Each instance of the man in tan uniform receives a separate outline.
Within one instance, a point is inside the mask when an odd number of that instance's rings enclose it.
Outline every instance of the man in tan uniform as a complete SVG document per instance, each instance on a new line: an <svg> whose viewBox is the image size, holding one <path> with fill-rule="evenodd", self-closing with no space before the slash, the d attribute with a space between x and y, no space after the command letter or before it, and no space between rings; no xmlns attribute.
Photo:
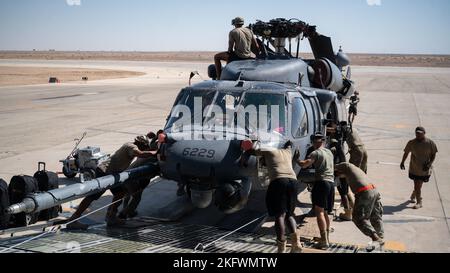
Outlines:
<svg viewBox="0 0 450 273"><path fill-rule="evenodd" d="M127 193L127 195L123 201L123 209L119 214L119 218L122 219L134 218L138 214L137 209L141 201L143 192L148 186L153 178L159 175L160 171L157 157L156 155L148 158L139 158L130 165L129 169L134 169L145 165L149 166L153 166L154 170L150 176L142 178L138 180L130 180L125 182L123 186ZM164 131L160 130L157 134L151 132L147 134L147 138L149 139L150 143L149 150L156 152L158 151L158 136Z"/></svg>
<svg viewBox="0 0 450 273"><path fill-rule="evenodd" d="M302 252L302 247L300 242L300 238L297 232L297 224L294 217L294 212L296 207L297 197L297 177L292 166L293 156L291 151L292 147L292 143L288 141L283 149L265 149L257 148L250 153L264 158L268 170L269 176L271 182L267 191L266 202L269 216L275 217L275 226L277 237L278 252L283 254L286 250L286 222L289 232L292 246L291 253L298 253Z"/></svg>
<svg viewBox="0 0 450 273"><path fill-rule="evenodd" d="M374 185L369 183L369 178L363 171L356 166L350 163L339 163L335 168L336 175L346 179L350 188L355 195L355 203L353 211L352 219L356 226L360 229L362 233L371 238L375 244L380 246L384 245L383 238L384 240L384 231L382 219L383 213L383 206L381 202L381 197Z"/></svg>
<svg viewBox="0 0 450 273"><path fill-rule="evenodd" d="M221 61L225 61L229 63L233 61L251 59L252 57L252 48L256 49L255 50L255 54L259 54L259 46L254 35L252 31L248 28L243 27L244 23L244 19L241 17L236 17L231 23L236 27L229 34L229 43L227 52L223 52L216 54L214 58L217 76L218 79L220 79L222 71L222 66Z"/></svg>
<svg viewBox="0 0 450 273"><path fill-rule="evenodd" d="M404 154L400 168L405 171L405 163L410 153L411 155L411 159L409 171L409 178L414 181L414 190L411 196L411 203L417 202L413 209L419 209L423 207L422 188L424 183L428 183L432 174L432 167L438 152L436 144L430 139L426 137L426 130L422 127L418 127L416 130L416 139L409 141L404 150Z"/></svg>
<svg viewBox="0 0 450 273"><path fill-rule="evenodd" d="M313 145L315 149L307 159L303 161L298 160L298 154L295 158L298 164L303 168L307 168L314 166L316 173L316 179L312 191L312 200L319 229L321 234L321 238L318 245L318 248L325 249L329 247L330 221L328 214L333 211L334 203L335 185L334 183L335 179L334 174L334 157L332 153L329 149L324 148L324 136L320 133L315 133L313 140Z"/></svg>
<svg viewBox="0 0 450 273"><path fill-rule="evenodd" d="M97 168L96 173L97 178L113 174L117 174L123 172L128 169L132 162L136 158L148 158L154 156L155 152L148 151L149 142L144 136L140 136L135 139L134 143L125 143L109 160L104 162ZM117 217L118 208L121 204L121 202L116 202L125 196L125 192L120 184L119 186L110 189L113 195L113 199L112 201L114 204L110 206L107 212L106 219L108 226L111 226L122 223ZM107 190L88 196L81 202L78 208L68 221L70 222L81 217L84 211L88 209L91 203L99 199ZM86 229L89 227L77 221L67 225L67 229Z"/></svg>
<svg viewBox="0 0 450 273"><path fill-rule="evenodd" d="M367 174L368 168L367 169L368 158L368 154L365 148L365 146L359 135L355 129L352 129L349 135L347 136L346 141L349 148L350 159L349 162L358 167L364 172Z"/></svg>

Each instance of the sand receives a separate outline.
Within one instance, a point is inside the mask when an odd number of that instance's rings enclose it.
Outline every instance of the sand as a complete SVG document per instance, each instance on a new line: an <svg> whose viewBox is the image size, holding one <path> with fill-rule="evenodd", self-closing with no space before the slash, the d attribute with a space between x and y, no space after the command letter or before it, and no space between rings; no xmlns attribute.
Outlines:
<svg viewBox="0 0 450 273"><path fill-rule="evenodd" d="M0 59L25 59L48 60L102 60L125 61L154 61L175 62L179 61L190 62L201 62L212 63L215 52L121 52L88 52L40 51L0 51ZM385 66L408 67L450 67L450 55L412 55L390 54L349 54L352 61L352 65L369 66ZM312 58L312 54L303 54L302 57L307 58Z"/></svg>
<svg viewBox="0 0 450 273"><path fill-rule="evenodd" d="M144 75L144 73L130 71L110 70L91 69L73 68L61 68L39 67L2 66L0 66L0 87L7 86L29 85L38 84L44 84L48 83L50 77L56 77L61 83L81 81L83 77L87 77L89 81L133 77Z"/></svg>
<svg viewBox="0 0 450 273"><path fill-rule="evenodd" d="M215 52L86 52L40 51L0 51L0 60L61 60L92 61L96 60L103 61L144 61L167 62L179 62L212 63ZM14 66L9 66L0 66L0 86L10 86L40 84L48 83L49 77L56 77L62 82L68 82L81 81L81 77L88 77L89 81L133 77L143 75L145 73L128 71L75 68L26 67ZM404 67L450 67L450 55L405 55L383 54L349 54L353 66L381 66ZM302 58L309 59L313 58L312 54L302 54Z"/></svg>

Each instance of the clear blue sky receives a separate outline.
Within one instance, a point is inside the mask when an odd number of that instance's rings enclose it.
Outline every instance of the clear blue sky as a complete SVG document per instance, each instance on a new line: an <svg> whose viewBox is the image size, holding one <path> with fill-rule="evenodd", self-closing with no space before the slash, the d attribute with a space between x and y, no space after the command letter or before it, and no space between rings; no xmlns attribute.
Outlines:
<svg viewBox="0 0 450 273"><path fill-rule="evenodd" d="M317 25L319 32L332 37L335 50L341 44L347 52L372 53L407 53L450 54L450 1L446 0L293 0L277 1L255 0L232 0L218 1L196 0L22 0L0 0L0 50L45 50L49 49L64 50L180 51L217 51L226 49L228 33L231 29L230 21L233 17L244 16L249 24L257 19L266 20L278 17L297 18L311 24ZM368 1L381 2L381 5L369 5ZM77 1L81 1L81 5L68 5Z"/></svg>

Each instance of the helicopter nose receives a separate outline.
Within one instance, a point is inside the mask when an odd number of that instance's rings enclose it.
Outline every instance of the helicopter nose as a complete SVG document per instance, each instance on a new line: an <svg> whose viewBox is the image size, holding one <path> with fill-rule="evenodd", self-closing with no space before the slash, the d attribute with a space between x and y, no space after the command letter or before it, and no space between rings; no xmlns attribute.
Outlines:
<svg viewBox="0 0 450 273"><path fill-rule="evenodd" d="M250 176L248 172L252 170L252 166L256 164L252 161L243 168L241 165L241 159L243 152L242 141L237 140L209 141L200 140L202 141L179 141L165 145L164 150L165 160L160 163L163 174L172 179L179 179L183 177L206 178L234 179L238 179L243 176ZM248 143L244 147L248 148Z"/></svg>
<svg viewBox="0 0 450 273"><path fill-rule="evenodd" d="M240 145L231 141L219 141L215 142L205 141L184 141L182 142L178 142L168 146L165 152L167 162L174 163L177 165L178 172L184 175L199 177L208 177L215 174L217 169L227 166L235 165L241 154Z"/></svg>

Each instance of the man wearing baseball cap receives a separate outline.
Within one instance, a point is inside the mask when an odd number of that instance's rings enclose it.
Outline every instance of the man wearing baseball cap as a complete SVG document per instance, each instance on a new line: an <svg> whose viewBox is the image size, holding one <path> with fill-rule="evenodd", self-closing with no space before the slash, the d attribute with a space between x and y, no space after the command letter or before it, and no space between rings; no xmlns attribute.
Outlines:
<svg viewBox="0 0 450 273"><path fill-rule="evenodd" d="M430 139L426 137L426 130L422 127L416 127L416 138L408 142L406 147L402 162L400 166L402 170L406 170L405 163L410 153L411 155L411 159L409 169L409 178L414 181L414 190L410 199L412 203L416 203L413 209L419 209L423 207L422 190L423 184L429 182L432 172L432 167L438 152L436 144Z"/></svg>
<svg viewBox="0 0 450 273"><path fill-rule="evenodd" d="M334 173L334 157L331 151L324 147L325 137L322 133L318 132L313 136L313 144L315 151L311 153L307 159L302 161L298 160L298 155L295 155L296 163L302 167L302 169L314 166L316 173L316 179L312 191L312 200L321 236L320 240L317 245L318 248L325 249L329 247L330 221L328 214L333 211L334 203L335 186L334 184L335 180Z"/></svg>
<svg viewBox="0 0 450 273"><path fill-rule="evenodd" d="M229 40L228 51L219 53L215 55L214 59L216 68L217 78L220 79L222 71L222 66L221 61L225 61L229 63L233 61L241 60L252 59L252 48L254 48L256 52L253 53L259 53L259 46L253 33L251 29L244 27L245 19L241 17L237 17L232 20L232 24L235 28L229 33Z"/></svg>

